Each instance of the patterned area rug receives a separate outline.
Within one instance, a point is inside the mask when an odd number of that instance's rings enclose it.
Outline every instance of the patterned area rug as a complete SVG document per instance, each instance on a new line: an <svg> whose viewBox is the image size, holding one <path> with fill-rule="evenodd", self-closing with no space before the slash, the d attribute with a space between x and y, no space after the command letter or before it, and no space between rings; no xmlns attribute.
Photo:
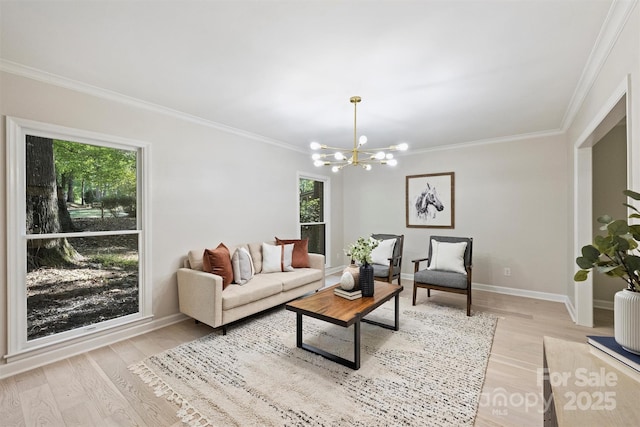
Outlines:
<svg viewBox="0 0 640 427"><path fill-rule="evenodd" d="M296 347L295 340L296 315L281 307L231 327L226 336L215 333L148 358L129 368L155 389L156 394L175 402L180 407L178 415L185 423L195 426L262 425L347 426L404 425L417 426L473 426L497 320L484 312L467 317L464 310L425 303L413 307L408 299L401 298L400 331L394 331L363 323L361 327L361 368L355 371ZM353 360L353 331L304 316L304 341ZM393 324L393 300L369 314L368 318Z"/></svg>

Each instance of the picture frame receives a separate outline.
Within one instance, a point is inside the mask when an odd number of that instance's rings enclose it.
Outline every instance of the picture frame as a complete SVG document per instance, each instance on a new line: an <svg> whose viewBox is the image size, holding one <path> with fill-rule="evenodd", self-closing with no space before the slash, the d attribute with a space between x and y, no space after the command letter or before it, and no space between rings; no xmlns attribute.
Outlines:
<svg viewBox="0 0 640 427"><path fill-rule="evenodd" d="M437 173L406 176L406 228L446 228L453 229L455 225L455 173L450 171L445 173Z"/></svg>

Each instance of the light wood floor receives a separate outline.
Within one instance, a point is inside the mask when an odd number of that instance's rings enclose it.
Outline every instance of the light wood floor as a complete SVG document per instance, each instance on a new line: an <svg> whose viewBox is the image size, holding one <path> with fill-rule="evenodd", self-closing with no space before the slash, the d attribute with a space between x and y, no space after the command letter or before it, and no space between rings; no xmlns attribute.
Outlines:
<svg viewBox="0 0 640 427"><path fill-rule="evenodd" d="M0 426L180 426L174 405L154 395L151 388L128 370L127 366L146 357L213 332L210 327L189 320L134 338L77 356L0 381ZM563 304L478 291L473 292L474 303L472 310L492 313L499 318L489 363L481 402L476 420L476 426L542 426L542 387L538 383L538 369L542 368L542 337L546 335L585 343L585 335L596 334L611 335L613 331L612 312L597 310L595 314L597 327L592 329L574 325ZM466 303L463 296L432 291L432 300L464 309ZM501 395L506 396L513 404L506 406L491 406L492 399ZM411 284L406 282L402 296L411 297ZM418 303L426 300L426 291L418 290ZM519 398L525 398L534 407L527 407Z"/></svg>

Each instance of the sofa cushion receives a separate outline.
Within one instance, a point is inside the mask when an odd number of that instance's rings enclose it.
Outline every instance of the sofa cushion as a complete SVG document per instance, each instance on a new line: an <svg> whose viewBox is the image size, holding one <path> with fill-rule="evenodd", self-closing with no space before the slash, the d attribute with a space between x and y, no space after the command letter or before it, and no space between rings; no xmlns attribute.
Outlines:
<svg viewBox="0 0 640 427"><path fill-rule="evenodd" d="M321 270L308 268L304 268L300 269L296 269L292 272L288 272L270 273L269 276L274 279L279 280L282 284L283 291L287 291L310 283L317 280L321 280L323 276L323 272Z"/></svg>
<svg viewBox="0 0 640 427"><path fill-rule="evenodd" d="M287 271L293 271L293 267L291 266L293 249L294 245L293 244L283 245L271 245L263 242L262 249L262 254L263 260L262 269L262 273L267 273Z"/></svg>
<svg viewBox="0 0 640 427"><path fill-rule="evenodd" d="M249 252L245 247L241 247L236 249L231 259L232 263L234 279L234 283L243 285L250 280L254 275L254 269L252 260Z"/></svg>
<svg viewBox="0 0 640 427"><path fill-rule="evenodd" d="M310 267L308 252L308 239L280 239L276 237L276 244L279 245L294 244L292 259L292 267L297 268L306 268Z"/></svg>
<svg viewBox="0 0 640 427"><path fill-rule="evenodd" d="M223 280L223 290L233 281L233 272L229 250L223 243L220 243L216 249L205 249L203 256L203 271L215 274L221 276Z"/></svg>
<svg viewBox="0 0 640 427"><path fill-rule="evenodd" d="M228 286L222 294L222 309L225 310L244 305L273 295L278 294L282 291L282 281L274 278L272 274L257 274L248 282L244 285L233 284Z"/></svg>

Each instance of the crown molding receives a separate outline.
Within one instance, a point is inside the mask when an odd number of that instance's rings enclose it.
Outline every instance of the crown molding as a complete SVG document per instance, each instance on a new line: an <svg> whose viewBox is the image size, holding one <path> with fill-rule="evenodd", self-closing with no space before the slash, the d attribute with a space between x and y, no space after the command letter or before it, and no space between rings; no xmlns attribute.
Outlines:
<svg viewBox="0 0 640 427"><path fill-rule="evenodd" d="M563 118L561 128L563 132L567 130L572 123L583 104L595 81L605 63L638 1L639 0L614 0L610 8L606 18L590 54L574 92L568 107Z"/></svg>
<svg viewBox="0 0 640 427"><path fill-rule="evenodd" d="M550 130L534 132L524 134L512 135L502 137L490 138L453 144L443 145L423 149L413 150L401 154L404 156L418 154L455 149L466 148L477 146L501 143L540 138L553 137L562 135L566 132L558 128Z"/></svg>
<svg viewBox="0 0 640 427"><path fill-rule="evenodd" d="M221 131L290 150L306 154L308 152L293 145L277 140L212 121L203 118L129 96L47 72L0 58L0 71L8 73L86 94L153 112L173 117L182 120Z"/></svg>

